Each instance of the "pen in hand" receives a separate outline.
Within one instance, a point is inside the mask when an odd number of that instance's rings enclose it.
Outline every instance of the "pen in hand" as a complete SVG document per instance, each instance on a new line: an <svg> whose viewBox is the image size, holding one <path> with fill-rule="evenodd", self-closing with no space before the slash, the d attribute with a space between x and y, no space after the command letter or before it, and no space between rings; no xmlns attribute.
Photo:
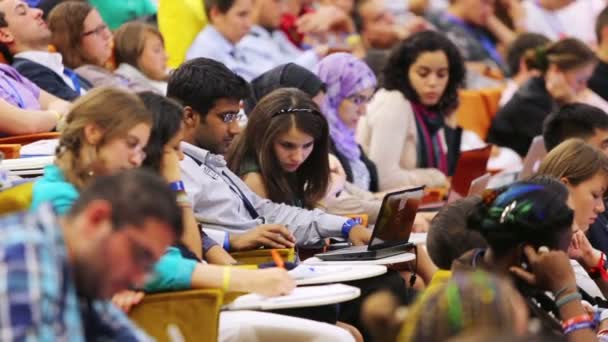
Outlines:
<svg viewBox="0 0 608 342"><path fill-rule="evenodd" d="M270 252L274 262L275 262L276 266L281 268L285 268L284 262L283 260L276 249L271 249Z"/></svg>

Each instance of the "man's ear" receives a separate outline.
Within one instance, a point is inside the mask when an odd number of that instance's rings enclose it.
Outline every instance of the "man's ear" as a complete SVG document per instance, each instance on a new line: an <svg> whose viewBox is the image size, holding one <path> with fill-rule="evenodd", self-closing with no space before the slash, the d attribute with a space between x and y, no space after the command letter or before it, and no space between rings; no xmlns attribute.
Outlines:
<svg viewBox="0 0 608 342"><path fill-rule="evenodd" d="M560 182L566 186L572 185L571 184L568 178L566 177L561 177L560 180Z"/></svg>
<svg viewBox="0 0 608 342"><path fill-rule="evenodd" d="M215 22L216 21L218 17L222 16L224 14L219 10L218 6L213 6L210 8L209 15L209 19L211 23Z"/></svg>
<svg viewBox="0 0 608 342"><path fill-rule="evenodd" d="M190 129L195 128L199 125L200 121L200 115L193 110L191 106L185 106L183 110L182 120L183 120L184 127Z"/></svg>
<svg viewBox="0 0 608 342"><path fill-rule="evenodd" d="M12 33L8 28L9 27L3 27L1 28L0 29L0 43L8 46L9 45L13 43L14 43L14 37Z"/></svg>
<svg viewBox="0 0 608 342"><path fill-rule="evenodd" d="M95 146L99 144L103 137L103 131L98 125L94 124L87 124L84 128L84 137L87 143L93 146Z"/></svg>
<svg viewBox="0 0 608 342"><path fill-rule="evenodd" d="M93 237L101 233L103 234L107 230L108 232L112 230L111 218L112 216L112 206L107 200L93 200L88 203L82 213L85 223L83 231L84 235L83 238Z"/></svg>

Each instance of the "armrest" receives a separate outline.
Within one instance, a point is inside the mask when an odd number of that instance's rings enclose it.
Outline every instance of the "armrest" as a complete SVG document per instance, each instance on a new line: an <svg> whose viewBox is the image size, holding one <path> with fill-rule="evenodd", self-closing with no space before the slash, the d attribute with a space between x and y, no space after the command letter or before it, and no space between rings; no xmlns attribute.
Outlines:
<svg viewBox="0 0 608 342"><path fill-rule="evenodd" d="M257 265L268 262L272 262L273 260L269 249L260 249L256 250L241 252L236 252L230 253L232 257L240 263L245 264L250 264ZM288 249L277 249L278 253L284 261L291 262L295 262L295 251L292 247Z"/></svg>
<svg viewBox="0 0 608 342"><path fill-rule="evenodd" d="M21 144L0 144L0 151L4 156L5 159L10 159L19 158L20 154Z"/></svg>
<svg viewBox="0 0 608 342"><path fill-rule="evenodd" d="M179 329L185 341L218 341L219 314L223 299L222 291L218 289L207 289L205 290L190 290L146 295L141 303L133 308L129 315L132 320L148 334L160 342L172 340L168 332L168 327L173 326Z"/></svg>
<svg viewBox="0 0 608 342"><path fill-rule="evenodd" d="M0 144L19 144L23 145L40 140L47 139L54 139L59 138L60 134L59 132L43 132L45 133L40 133L20 135L13 136L2 138L0 138Z"/></svg>

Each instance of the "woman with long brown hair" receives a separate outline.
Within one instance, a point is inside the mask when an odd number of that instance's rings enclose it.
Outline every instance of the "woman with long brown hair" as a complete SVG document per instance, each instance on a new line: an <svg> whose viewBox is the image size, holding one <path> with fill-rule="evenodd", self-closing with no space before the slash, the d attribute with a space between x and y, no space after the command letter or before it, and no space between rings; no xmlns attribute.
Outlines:
<svg viewBox="0 0 608 342"><path fill-rule="evenodd" d="M329 132L328 123L316 104L308 95L294 88L282 88L274 91L262 99L250 114L247 127L234 144L227 157L229 167L237 174L259 195L278 203L284 203L310 209L314 208L326 195L329 183L329 163L328 158Z"/></svg>

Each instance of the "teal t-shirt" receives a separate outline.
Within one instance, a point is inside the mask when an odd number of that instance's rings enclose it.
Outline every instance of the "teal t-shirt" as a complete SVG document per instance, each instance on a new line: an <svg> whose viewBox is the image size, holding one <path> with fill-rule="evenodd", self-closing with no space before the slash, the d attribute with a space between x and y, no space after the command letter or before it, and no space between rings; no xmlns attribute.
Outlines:
<svg viewBox="0 0 608 342"><path fill-rule="evenodd" d="M35 182L33 187L31 209L36 209L43 203L50 202L56 212L60 215L65 215L79 196L79 192L74 185L73 185L66 180L62 171L55 165L50 165L45 167L44 171L44 175Z"/></svg>
<svg viewBox="0 0 608 342"><path fill-rule="evenodd" d="M157 263L154 269L155 271L151 281L145 285L145 292L155 292L190 289L191 285L192 274L198 261L184 258L178 248L173 247L169 247L166 252ZM44 175L34 183L32 195L32 200L31 209L36 209L43 203L48 202L52 205L55 211L60 215L65 215L69 210L79 196L78 190L70 183L66 180L62 171L55 165L50 165L44 168Z"/></svg>
<svg viewBox="0 0 608 342"><path fill-rule="evenodd" d="M146 16L157 14L157 8L151 0L89 0L89 3L97 9L105 22L111 30L115 30L121 25L126 22Z"/></svg>
<svg viewBox="0 0 608 342"><path fill-rule="evenodd" d="M144 288L145 292L153 292L172 291L190 289L191 285L192 275L198 261L183 257L179 249L175 247L169 247L165 253L157 263L154 268L154 274L151 280L147 282Z"/></svg>

